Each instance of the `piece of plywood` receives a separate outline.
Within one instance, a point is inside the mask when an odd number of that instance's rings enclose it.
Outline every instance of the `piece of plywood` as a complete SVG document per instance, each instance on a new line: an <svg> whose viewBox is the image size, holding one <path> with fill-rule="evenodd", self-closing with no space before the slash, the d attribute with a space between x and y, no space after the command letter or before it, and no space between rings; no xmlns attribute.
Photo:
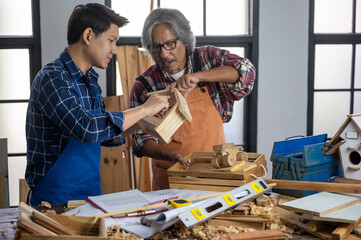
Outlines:
<svg viewBox="0 0 361 240"><path fill-rule="evenodd" d="M314 220L327 221L334 222L351 223L355 224L361 221L361 203L356 203L356 204L348 206L336 211L320 216L321 217L315 216L313 218Z"/></svg>
<svg viewBox="0 0 361 240"><path fill-rule="evenodd" d="M287 202L281 205L282 207L290 209L296 212L309 213L315 216L322 216L331 213L349 206L355 206L354 204L361 202L361 197L357 197L344 195L340 194L325 192L320 192L315 194L304 197Z"/></svg>
<svg viewBox="0 0 361 240"><path fill-rule="evenodd" d="M130 138L126 138L126 143L120 146L116 147L101 147L101 162L100 167L101 183L103 191L103 194L112 193L122 191L131 190L131 181L130 152ZM111 96L109 97L105 97L104 100L106 107L106 111L119 111L124 110L124 96Z"/></svg>

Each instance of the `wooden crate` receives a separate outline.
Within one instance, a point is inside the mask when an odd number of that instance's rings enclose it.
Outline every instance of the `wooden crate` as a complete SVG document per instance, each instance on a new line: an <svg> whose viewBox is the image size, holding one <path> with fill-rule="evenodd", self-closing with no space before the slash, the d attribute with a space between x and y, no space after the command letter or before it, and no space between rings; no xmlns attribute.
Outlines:
<svg viewBox="0 0 361 240"><path fill-rule="evenodd" d="M64 235L50 236L44 236L22 232L21 237L22 240L33 240L33 239L37 240L43 239L41 240L47 239L51 240L64 239L89 240L94 239L107 239L107 230L105 226L104 218L90 217L71 216L59 215L46 215L49 217L63 225L68 228L80 234L79 236L68 236Z"/></svg>
<svg viewBox="0 0 361 240"><path fill-rule="evenodd" d="M216 191L228 191L252 181L256 179L252 176L262 177L266 174L263 168L267 169L265 155L262 153L247 153L248 160L239 171L233 172L229 172L216 169L212 166L211 160L214 156L213 152L192 152L184 158L190 161L190 167L184 169L179 162L175 164L167 170L170 188L179 189L201 190Z"/></svg>

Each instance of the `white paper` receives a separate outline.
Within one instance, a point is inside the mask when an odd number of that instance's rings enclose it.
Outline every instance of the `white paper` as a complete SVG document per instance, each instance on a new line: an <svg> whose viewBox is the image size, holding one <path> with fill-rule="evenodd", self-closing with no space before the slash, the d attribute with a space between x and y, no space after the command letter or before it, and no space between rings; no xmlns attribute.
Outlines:
<svg viewBox="0 0 361 240"><path fill-rule="evenodd" d="M149 203L177 196L187 199L212 194L217 192L203 191L170 189L164 189L166 190L155 191L143 193L137 190L133 190L94 197L98 203L100 202L104 203L115 204L120 208L116 209L113 205L104 207L109 210L116 211L124 210L144 206ZM158 232L165 230L179 220L178 217L179 214L192 208L201 203L199 202L179 208L173 209L169 206L165 207L170 211L151 215L147 217L155 220L151 226L152 227L144 226L140 223L141 216L137 217L119 218L105 217L105 224L107 228L117 225L123 230L130 232L142 238L148 238ZM78 213L77 216L92 216L104 213L100 210L88 203L77 208L71 210L66 214L73 214ZM129 197L131 196L139 196L137 200ZM114 199L122 199L122 203ZM148 201L144 204L143 204L144 198ZM127 196L125 199L122 197Z"/></svg>

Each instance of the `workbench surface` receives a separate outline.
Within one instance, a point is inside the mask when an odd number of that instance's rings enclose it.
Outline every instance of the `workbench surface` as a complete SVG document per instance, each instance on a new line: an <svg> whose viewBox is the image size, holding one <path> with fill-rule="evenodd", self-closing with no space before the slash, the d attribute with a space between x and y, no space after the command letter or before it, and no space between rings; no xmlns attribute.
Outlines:
<svg viewBox="0 0 361 240"><path fill-rule="evenodd" d="M8 240L12 240L14 237L16 230L16 226L18 217L20 213L20 211L16 208L3 208L5 209L0 209L0 230L1 232L0 239ZM293 234L293 238L291 239L295 239L316 240L320 238L318 238L313 236L306 233L305 234L299 235Z"/></svg>

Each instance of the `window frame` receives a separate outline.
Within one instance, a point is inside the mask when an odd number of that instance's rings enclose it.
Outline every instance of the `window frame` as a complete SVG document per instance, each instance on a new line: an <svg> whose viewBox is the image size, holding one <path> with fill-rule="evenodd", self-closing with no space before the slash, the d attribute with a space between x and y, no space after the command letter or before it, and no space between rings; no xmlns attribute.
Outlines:
<svg viewBox="0 0 361 240"><path fill-rule="evenodd" d="M353 6L352 13L352 33L345 34L345 33L340 34L334 33L330 34L322 33L314 33L315 9L315 0L310 0L309 11L309 52L308 69L308 95L307 118L307 135L313 135L314 121L313 122L314 114L314 94L317 92L340 92L338 91L350 92L350 105L349 114L353 114L354 104L354 96L356 91L361 91L361 89L355 88L355 81L356 47L357 44L361 44L361 34L356 32L356 4L357 0L353 0L352 5ZM351 85L349 88L329 89L315 89L314 85L315 81L315 51L316 45L321 45L324 44L352 44L351 78Z"/></svg>
<svg viewBox="0 0 361 240"><path fill-rule="evenodd" d="M32 0L31 8L32 14L33 35L29 36L0 36L0 49L28 49L29 53L30 87L37 73L41 68L41 49L40 26L40 0ZM30 99L21 99L1 100L0 98L0 104L17 103L28 103ZM26 152L22 152L20 153L8 153L8 157L26 156Z"/></svg>
<svg viewBox="0 0 361 240"><path fill-rule="evenodd" d="M259 30L259 0L249 0L249 35L223 36L209 36L205 35L201 36L196 36L196 46L205 45L214 45L222 47L245 47L245 56L252 62L256 69L258 69ZM243 133L244 149L249 152L257 152L257 112L258 90L258 84L256 80L251 94L244 98L244 108L243 117L244 115ZM107 90L106 92L107 96L112 96L116 95L116 89L115 56L109 64L107 70ZM125 45L136 45L141 46L141 41L140 37L120 37L117 43L118 46ZM203 0L204 22L203 30L206 34L205 18L206 0ZM111 0L105 0L105 4L111 8ZM160 0L157 0L157 7L160 7Z"/></svg>

